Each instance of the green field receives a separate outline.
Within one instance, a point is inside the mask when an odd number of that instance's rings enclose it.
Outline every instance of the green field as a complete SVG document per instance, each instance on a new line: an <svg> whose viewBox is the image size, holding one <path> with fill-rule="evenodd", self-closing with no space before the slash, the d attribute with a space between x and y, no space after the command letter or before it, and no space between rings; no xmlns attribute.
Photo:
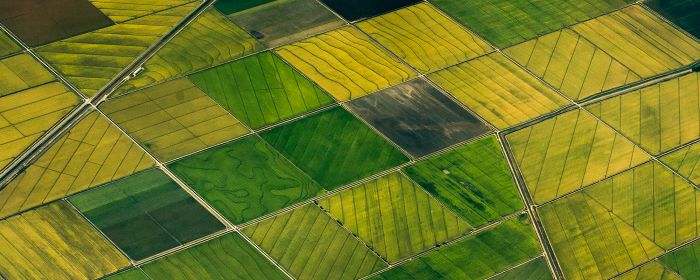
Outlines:
<svg viewBox="0 0 700 280"><path fill-rule="evenodd" d="M465 144L445 153L433 156L404 169L405 173L431 194L453 210L471 225L477 227L486 223L524 208L516 186L498 142L496 136L489 136L484 138Z"/></svg>
<svg viewBox="0 0 700 280"><path fill-rule="evenodd" d="M680 149L674 152L660 158L661 161L667 164L681 175L687 178L696 185L700 185L700 142L696 142L696 143Z"/></svg>
<svg viewBox="0 0 700 280"><path fill-rule="evenodd" d="M171 8L189 3L196 0L90 0L90 2L113 21L117 23L128 21L140 17L166 10Z"/></svg>
<svg viewBox="0 0 700 280"><path fill-rule="evenodd" d="M682 28L696 38L700 38L700 3L696 0L676 0L672 1L666 0L651 0L649 1L645 1L644 4L665 17L676 25Z"/></svg>
<svg viewBox="0 0 700 280"><path fill-rule="evenodd" d="M55 80L55 77L29 54L21 54L6 58L0 60L0 84L0 96L17 92Z"/></svg>
<svg viewBox="0 0 700 280"><path fill-rule="evenodd" d="M15 42L11 39L9 35L2 31L0 31L0 57L12 54L21 51L21 47Z"/></svg>
<svg viewBox="0 0 700 280"><path fill-rule="evenodd" d="M341 186L406 162L409 159L393 146L352 115L340 107L331 109L264 132L260 135L284 155L328 190Z"/></svg>
<svg viewBox="0 0 700 280"><path fill-rule="evenodd" d="M273 1L271 0L221 0L216 2L214 6L220 11L225 14L228 15L241 11L260 5Z"/></svg>
<svg viewBox="0 0 700 280"><path fill-rule="evenodd" d="M663 256L658 260L666 267L686 279L700 279L700 242L696 241L673 252Z"/></svg>
<svg viewBox="0 0 700 280"><path fill-rule="evenodd" d="M319 206L326 211L391 263L395 262L461 236L474 228L441 204L404 175L400 173L392 173L375 180L342 192L318 202Z"/></svg>
<svg viewBox="0 0 700 280"><path fill-rule="evenodd" d="M235 224L240 224L315 196L321 191L321 187L293 165L280 154L257 136L250 136L243 139L193 155L169 164L170 169L231 222Z"/></svg>
<svg viewBox="0 0 700 280"><path fill-rule="evenodd" d="M658 261L654 261L640 267L630 271L613 279L622 280L643 280L647 279L670 280L678 280L685 279L680 277L674 272L663 265ZM689 279L698 279L696 278L686 278Z"/></svg>
<svg viewBox="0 0 700 280"><path fill-rule="evenodd" d="M209 69L189 76L192 81L205 92L230 112L249 126L254 129L269 125L329 104L333 102L323 91L271 52L264 52L259 54Z"/></svg>
<svg viewBox="0 0 700 280"><path fill-rule="evenodd" d="M314 205L308 205L244 228L243 232L297 279L357 279L379 270L388 267L386 263L373 253L350 233L338 225L335 221Z"/></svg>
<svg viewBox="0 0 700 280"><path fill-rule="evenodd" d="M384 272L373 279L484 279L534 257L540 253L540 247L537 239L530 225L527 216L519 216L508 220L490 229L468 237L455 243L440 248L416 259Z"/></svg>
<svg viewBox="0 0 700 280"><path fill-rule="evenodd" d="M151 279L288 279L284 274L256 250L242 237L236 232L225 235L146 264L141 267Z"/></svg>
<svg viewBox="0 0 700 280"><path fill-rule="evenodd" d="M545 257L540 257L526 263L502 273L490 279L493 280L538 280L553 279L552 277Z"/></svg>
<svg viewBox="0 0 700 280"><path fill-rule="evenodd" d="M111 276L106 278L106 279L111 280L150 280L147 275L138 268L133 268L126 271Z"/></svg>

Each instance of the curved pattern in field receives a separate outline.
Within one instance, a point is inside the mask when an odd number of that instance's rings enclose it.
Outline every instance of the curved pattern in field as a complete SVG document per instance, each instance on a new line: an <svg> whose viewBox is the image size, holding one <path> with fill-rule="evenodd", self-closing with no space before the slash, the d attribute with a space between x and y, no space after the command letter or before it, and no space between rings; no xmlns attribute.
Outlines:
<svg viewBox="0 0 700 280"><path fill-rule="evenodd" d="M569 29L563 29L514 46L504 50L506 54L567 96L575 100L583 99L604 91L612 89L640 80L639 75L582 37Z"/></svg>
<svg viewBox="0 0 700 280"><path fill-rule="evenodd" d="M0 60L0 83L0 96L6 95L46 83L55 80L55 77L29 54L21 54L10 57Z"/></svg>
<svg viewBox="0 0 700 280"><path fill-rule="evenodd" d="M422 3L358 23L358 27L375 39L420 72L425 73L433 72L448 66L453 65L484 54L492 50L488 44L444 15L429 4Z"/></svg>
<svg viewBox="0 0 700 280"><path fill-rule="evenodd" d="M660 158L661 161L667 164L681 175L687 178L695 184L700 186L700 141L693 144L673 152Z"/></svg>
<svg viewBox="0 0 700 280"><path fill-rule="evenodd" d="M243 139L193 155L169 164L169 168L206 200L231 222L235 224L240 224L312 197L321 192L321 187L293 165L265 142L256 136L250 136Z"/></svg>
<svg viewBox="0 0 700 280"><path fill-rule="evenodd" d="M244 228L243 232L248 236L283 267L298 279L357 279L388 266L350 233L340 226L330 217L314 205L308 205Z"/></svg>
<svg viewBox="0 0 700 280"><path fill-rule="evenodd" d="M493 280L549 280L553 279L550 272L547 262L543 256L538 258L530 261L517 267L515 267L490 279Z"/></svg>
<svg viewBox="0 0 700 280"><path fill-rule="evenodd" d="M684 76L647 87L636 91L613 97L592 105L587 106L587 109L652 154L659 154L682 144L687 143L700 137L700 73L692 73Z"/></svg>
<svg viewBox="0 0 700 280"><path fill-rule="evenodd" d="M536 203L540 204L630 168L650 159L649 155L629 141L584 111L577 110L563 114L526 128L507 135L508 141L513 152L530 194Z"/></svg>
<svg viewBox="0 0 700 280"><path fill-rule="evenodd" d="M11 39L9 35L4 32L5 31L0 30L0 57L12 54L13 53L21 51L21 47Z"/></svg>
<svg viewBox="0 0 700 280"><path fill-rule="evenodd" d="M117 23L123 22L162 11L178 6L186 4L196 0L90 0L90 2L112 20Z"/></svg>
<svg viewBox="0 0 700 280"><path fill-rule="evenodd" d="M82 120L65 135L55 143L31 165L0 191L0 217L5 217L20 211L46 203L95 186L103 184L153 166L153 162L139 146L133 142L99 113L93 112Z"/></svg>
<svg viewBox="0 0 700 280"><path fill-rule="evenodd" d="M413 71L375 44L361 32L351 27L345 27L298 42L278 48L276 52L284 59L316 83L339 101L346 101L378 91L408 80L416 76Z"/></svg>
<svg viewBox="0 0 700 280"><path fill-rule="evenodd" d="M614 279L619 280L647 280L651 279L664 280L678 280L685 279L678 276L678 274L662 265L660 261L657 260L646 264L640 267L614 278ZM697 279L695 278L684 278L687 279Z"/></svg>

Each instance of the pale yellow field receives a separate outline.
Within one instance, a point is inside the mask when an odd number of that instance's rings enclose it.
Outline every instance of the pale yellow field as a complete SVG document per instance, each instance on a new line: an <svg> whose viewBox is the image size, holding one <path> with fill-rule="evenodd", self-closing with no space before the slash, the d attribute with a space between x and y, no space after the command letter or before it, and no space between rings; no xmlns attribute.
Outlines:
<svg viewBox="0 0 700 280"><path fill-rule="evenodd" d="M357 26L417 70L423 73L436 71L448 66L453 65L484 54L492 50L488 44L444 15L428 3L422 3L358 23Z"/></svg>
<svg viewBox="0 0 700 280"><path fill-rule="evenodd" d="M113 125L103 116L97 112L93 112L82 120L43 154L8 185L0 191L0 217L5 217L20 211L43 204L98 185L103 184L153 166L154 162L141 148Z"/></svg>
<svg viewBox="0 0 700 280"><path fill-rule="evenodd" d="M112 20L117 23L127 21L139 17L154 13L191 2L196 0L90 0L90 2Z"/></svg>
<svg viewBox="0 0 700 280"><path fill-rule="evenodd" d="M0 98L0 170L7 164L80 102L79 98L62 84L57 82L53 82Z"/></svg>
<svg viewBox="0 0 700 280"><path fill-rule="evenodd" d="M660 158L661 161L669 165L673 169L683 176L687 178L695 184L700 186L700 141L693 144L666 155Z"/></svg>
<svg viewBox="0 0 700 280"><path fill-rule="evenodd" d="M0 221L0 274L8 279L96 279L124 268L130 264L126 257L71 207L65 201L59 201L5 220Z"/></svg>
<svg viewBox="0 0 700 280"><path fill-rule="evenodd" d="M30 55L26 54L20 54L0 60L0 96L23 90L31 87L49 82L54 80L54 76Z"/></svg>
<svg viewBox="0 0 700 280"><path fill-rule="evenodd" d="M499 53L494 53L442 70L428 76L428 78L469 108L495 126L501 129L507 128L556 110L568 104L564 98Z"/></svg>
<svg viewBox="0 0 700 280"><path fill-rule="evenodd" d="M166 161L188 154L242 135L248 132L247 128L218 104L187 79L179 79L126 95L109 101L100 107L103 111L121 127L138 141L142 143L160 159Z"/></svg>
<svg viewBox="0 0 700 280"><path fill-rule="evenodd" d="M408 80L416 76L414 72L378 46L358 30L351 27L345 27L276 49L278 54L338 100L347 101L356 98L381 90Z"/></svg>

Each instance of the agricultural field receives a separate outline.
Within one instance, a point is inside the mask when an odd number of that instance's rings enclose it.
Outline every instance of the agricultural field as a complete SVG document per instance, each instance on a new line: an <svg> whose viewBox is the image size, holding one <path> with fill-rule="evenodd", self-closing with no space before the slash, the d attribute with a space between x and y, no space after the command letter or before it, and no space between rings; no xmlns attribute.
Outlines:
<svg viewBox="0 0 700 280"><path fill-rule="evenodd" d="M524 207L511 173L507 165L501 148L495 136L487 136L459 146L454 149L430 157L404 169L405 173L414 181L471 225L477 227L522 209Z"/></svg>
<svg viewBox="0 0 700 280"><path fill-rule="evenodd" d="M348 108L415 157L420 157L459 143L489 131L489 128L478 119L424 80L419 78L346 103Z"/></svg>
<svg viewBox="0 0 700 280"><path fill-rule="evenodd" d="M189 79L206 93L248 126L254 129L260 128L330 104L334 101L323 91L282 60L272 52L265 52L254 55L190 75Z"/></svg>
<svg viewBox="0 0 700 280"><path fill-rule="evenodd" d="M665 163L670 167L681 175L685 177L695 184L700 186L700 142L695 142L695 143L679 149L661 157L660 160Z"/></svg>
<svg viewBox="0 0 700 280"><path fill-rule="evenodd" d="M550 272L546 261L543 256L535 259L506 271L499 274L491 279L496 280L538 280L553 279Z"/></svg>
<svg viewBox="0 0 700 280"><path fill-rule="evenodd" d="M430 4L422 3L387 14L360 22L357 26L421 73L433 72L484 54L493 50L488 44L444 15Z"/></svg>
<svg viewBox="0 0 700 280"><path fill-rule="evenodd" d="M116 23L124 22L159 12L196 1L194 0L90 0L90 2L113 21Z"/></svg>
<svg viewBox="0 0 700 280"><path fill-rule="evenodd" d="M700 242L696 241L680 249L661 257L658 261L670 270L676 273L686 279L698 279L700 276L700 259L697 258L700 253Z"/></svg>
<svg viewBox="0 0 700 280"><path fill-rule="evenodd" d="M0 268L0 274L11 279L95 279L107 274L117 271L128 266L130 262L67 203L62 200L0 221Z"/></svg>
<svg viewBox="0 0 700 280"><path fill-rule="evenodd" d="M257 136L250 136L231 143L210 149L174 162L168 165L171 170L231 222L235 224L240 224L313 197L321 191L321 187L286 159L278 152Z"/></svg>
<svg viewBox="0 0 700 280"><path fill-rule="evenodd" d="M14 56L8 57L0 60L0 75L2 78L0 81L0 96L2 96L24 90L53 81L56 78L29 54L20 54Z"/></svg>
<svg viewBox="0 0 700 280"><path fill-rule="evenodd" d="M651 0L644 3L644 4L663 16L692 35L696 38L700 38L700 2L693 0L678 0L674 1L664 0Z"/></svg>
<svg viewBox="0 0 700 280"><path fill-rule="evenodd" d="M264 132L259 135L263 138L303 171L309 175L326 189L330 190L404 163L409 160L406 156L359 120L341 107L331 109ZM372 159L366 156L372 154Z"/></svg>
<svg viewBox="0 0 700 280"><path fill-rule="evenodd" d="M110 183L104 186L87 191L71 197L69 201L93 224L100 230L133 260L140 260L215 232L225 227L193 198L163 172L157 169L150 169Z"/></svg>
<svg viewBox="0 0 700 280"><path fill-rule="evenodd" d="M339 101L348 101L392 86L406 81L417 76L414 72L391 55L373 42L363 33L352 27L343 27L308 39L277 48L275 51L285 60Z"/></svg>
<svg viewBox="0 0 700 280"><path fill-rule="evenodd" d="M214 6L222 13L228 15L232 14L252 8L256 6L271 2L274 0L220 0L215 2Z"/></svg>
<svg viewBox="0 0 700 280"><path fill-rule="evenodd" d="M21 51L21 47L12 39L11 39L9 35L4 32L0 30L0 57L2 57Z"/></svg>
<svg viewBox="0 0 700 280"><path fill-rule="evenodd" d="M407 6L421 2L418 0L401 0L376 2L371 0L351 0L347 1L341 0L320 0L326 5L348 21L355 21L371 17L378 15Z"/></svg>
<svg viewBox="0 0 700 280"><path fill-rule="evenodd" d="M107 116L111 118L114 122L151 151L162 161L168 161L179 157L240 136L250 132L247 128L187 79L178 79L110 100L100 107Z"/></svg>
<svg viewBox="0 0 700 280"><path fill-rule="evenodd" d="M650 279L668 280L682 279L684 278L679 277L678 274L667 268L658 261L654 261L635 269L620 276L613 279L625 280ZM695 279L693 278L687 278L690 279Z"/></svg>
<svg viewBox="0 0 700 280"><path fill-rule="evenodd" d="M126 271L107 277L106 279L113 280L149 280L148 276L140 269L138 268L133 268Z"/></svg>
<svg viewBox="0 0 700 280"><path fill-rule="evenodd" d="M567 100L499 53L494 53L427 75L430 80L487 121L499 129L504 129L553 112L567 105Z"/></svg>
<svg viewBox="0 0 700 280"><path fill-rule="evenodd" d="M243 232L291 274L298 279L357 279L387 267L386 263L355 237L315 205L307 205L244 228Z"/></svg>
<svg viewBox="0 0 700 280"><path fill-rule="evenodd" d="M391 263L455 239L463 235L473 227L442 205L402 173L392 173L372 181L319 201L318 205L331 216L339 221L342 225L355 234L371 248Z"/></svg>

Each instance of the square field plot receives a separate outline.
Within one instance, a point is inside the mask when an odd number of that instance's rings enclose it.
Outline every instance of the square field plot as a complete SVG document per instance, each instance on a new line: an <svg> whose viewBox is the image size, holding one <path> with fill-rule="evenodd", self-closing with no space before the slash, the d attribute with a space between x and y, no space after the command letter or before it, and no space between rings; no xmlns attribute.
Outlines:
<svg viewBox="0 0 700 280"><path fill-rule="evenodd" d="M295 41L327 31L341 26L345 24L344 22L325 7L315 0L279 0L273 2L233 14L229 17L236 23L250 33L255 35L261 42L270 47L280 46Z"/></svg>
<svg viewBox="0 0 700 280"><path fill-rule="evenodd" d="M358 23L358 27L375 39L420 72L425 73L432 72L484 54L492 50L488 44L444 15L430 4L422 3Z"/></svg>
<svg viewBox="0 0 700 280"><path fill-rule="evenodd" d="M381 90L408 80L416 76L413 71L374 43L361 32L351 27L344 27L295 43L278 48L276 52L284 59L316 83L339 101L346 101Z"/></svg>
<svg viewBox="0 0 700 280"><path fill-rule="evenodd" d="M652 0L643 3L672 22L697 38L700 38L700 1L694 0Z"/></svg>
<svg viewBox="0 0 700 280"><path fill-rule="evenodd" d="M320 0L347 20L352 21L368 18L421 2L418 0L402 0L384 1L362 0Z"/></svg>
<svg viewBox="0 0 700 280"><path fill-rule="evenodd" d="M397 149L340 106L326 111L322 112L265 132L261 133L262 137L325 188L330 190L407 162L408 158Z"/></svg>
<svg viewBox="0 0 700 280"><path fill-rule="evenodd" d="M349 102L348 107L362 118L400 146L416 157L423 156L487 132L489 129L478 119L422 79L416 79Z"/></svg>
<svg viewBox="0 0 700 280"><path fill-rule="evenodd" d="M235 224L240 224L312 197L321 191L321 187L265 142L257 136L250 136L243 139L190 156L170 164L169 168L230 221Z"/></svg>
<svg viewBox="0 0 700 280"><path fill-rule="evenodd" d="M29 54L20 54L14 56L5 58L0 61L0 84L0 96L13 93L46 83L55 80L55 77L45 68Z"/></svg>
<svg viewBox="0 0 700 280"><path fill-rule="evenodd" d="M88 1L84 0L23 0L19 1L0 1L0 22L14 33L25 43L31 46L37 46L52 42L112 25L112 21Z"/></svg>
<svg viewBox="0 0 700 280"><path fill-rule="evenodd" d="M132 259L140 260L169 249L215 232L225 227L192 197L160 170L156 169L150 169L84 193L71 197L70 202L75 205L77 209L118 246Z"/></svg>

